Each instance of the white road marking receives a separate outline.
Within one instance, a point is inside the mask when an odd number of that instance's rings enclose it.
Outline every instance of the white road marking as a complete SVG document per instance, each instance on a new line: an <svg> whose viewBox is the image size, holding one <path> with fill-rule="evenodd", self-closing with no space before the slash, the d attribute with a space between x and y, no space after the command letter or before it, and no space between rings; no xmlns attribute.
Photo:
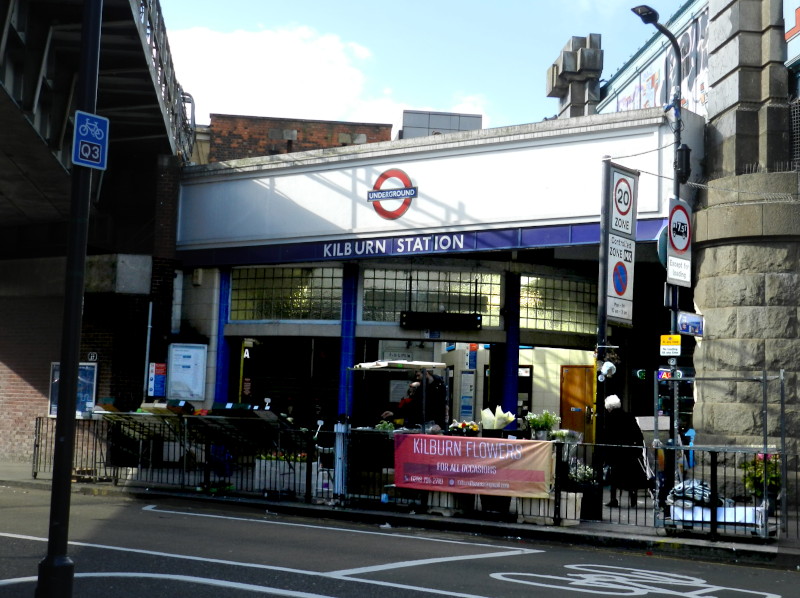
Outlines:
<svg viewBox="0 0 800 598"><path fill-rule="evenodd" d="M721 591L728 593L737 593L764 598L782 598L781 595L765 592L748 590L711 584L700 578L665 572L592 564L563 565L565 569L578 571L582 573L569 573L565 576L535 574L519 572L494 573L489 576L495 579L531 586L552 588L597 595L626 596L665 595L688 598L696 598L702 596L712 598Z"/></svg>
<svg viewBox="0 0 800 598"><path fill-rule="evenodd" d="M181 575L126 572L107 572L103 573L75 573L74 578L110 578L161 579L171 581L177 581L195 584L222 587L226 589L237 589L267 594L284 596L294 598L333 598L327 595L295 591L224 580ZM26 577L7 580L0 580L0 586L37 582L38 577Z"/></svg>
<svg viewBox="0 0 800 598"><path fill-rule="evenodd" d="M392 570L405 567L413 567L434 564L447 563L464 560L472 560L488 558L496 558L539 553L544 551L531 549L509 549L508 551L475 555L466 555L454 557L445 557L399 562L382 565L371 566L339 571L334 571L327 573L328 576L335 577L344 577L387 570Z"/></svg>
<svg viewBox="0 0 800 598"><path fill-rule="evenodd" d="M356 530L326 526L272 521L252 518L196 513L158 509L156 505L150 505L142 509L150 512L238 521L326 530L342 533L352 533L411 539L417 541L433 542L491 548L493 552L481 554L413 560L330 572L320 572L195 556L74 541L70 541L69 545L160 557L283 572L373 585L389 589L404 589L456 598L487 598L483 596L395 583L364 579L354 576L396 569L468 560L517 556L545 552L541 550L514 547L507 549L490 544L447 539L420 537L415 535L364 530ZM158 574L82 573L74 577L118 577L127 575L131 577L158 577ZM226 582L183 576L164 575L163 578L231 586ZM46 538L0 532L0 536L39 542L48 542ZM10 580L0 580L0 586L33 581L38 578L18 578ZM313 594L285 593L286 596L317 598L328 598ZM276 590L259 586L241 588L266 593Z"/></svg>
<svg viewBox="0 0 800 598"><path fill-rule="evenodd" d="M160 509L155 505L148 505L142 510L153 512L187 516L229 520L280 526L297 527L346 533L383 536L397 538L405 538L423 541L457 544L466 544L470 546L482 546L497 549L496 545L491 544L439 538L429 538L408 534L384 532L368 530L358 530L311 524L306 524L233 516L198 513ZM514 547L507 550L520 550ZM544 552L539 549L533 552Z"/></svg>
<svg viewBox="0 0 800 598"><path fill-rule="evenodd" d="M280 595L295 598L334 598L327 595L308 593L222 580L167 574L137 573L125 572L121 573L111 572L103 573L78 573L73 576L77 578L141 578L162 579L168 582L176 581L238 589L262 593ZM373 582L366 580L353 579L349 581L366 583L396 589L402 588L425 593L448 596L455 598L490 598L484 596L435 590L414 586ZM34 583L38 581L38 577L25 577L6 580L0 580L0 587L28 583Z"/></svg>

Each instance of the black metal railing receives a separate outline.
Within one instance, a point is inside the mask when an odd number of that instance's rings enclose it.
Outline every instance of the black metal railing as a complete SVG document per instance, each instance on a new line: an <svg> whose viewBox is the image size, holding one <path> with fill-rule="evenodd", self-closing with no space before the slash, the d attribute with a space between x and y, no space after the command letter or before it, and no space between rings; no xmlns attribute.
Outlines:
<svg viewBox="0 0 800 598"><path fill-rule="evenodd" d="M594 521L632 526L663 528L666 533L699 533L710 536L775 537L800 539L798 512L798 456L738 447L624 447L641 455L642 483L635 488L621 490L617 506L610 506L610 488L602 478L605 456L611 447L593 444L553 442L555 473L549 499L527 499L413 491L396 486L394 476L394 446L392 433L369 430L351 430L341 433L284 429L257 419L199 416L174 417L128 416L77 421L73 468L75 481L93 481L212 494L256 495L268 500L287 500L392 509L565 525ZM34 477L51 472L55 422L52 418L37 418L32 472ZM339 470L347 483L335 485ZM337 451L344 457L337 470Z"/></svg>

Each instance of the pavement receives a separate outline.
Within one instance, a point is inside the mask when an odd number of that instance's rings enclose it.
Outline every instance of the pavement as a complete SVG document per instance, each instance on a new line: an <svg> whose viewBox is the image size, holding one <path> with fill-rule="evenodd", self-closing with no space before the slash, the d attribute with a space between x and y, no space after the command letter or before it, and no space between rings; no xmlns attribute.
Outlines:
<svg viewBox="0 0 800 598"><path fill-rule="evenodd" d="M72 492L88 495L106 496L121 494L136 498L166 497L200 501L248 505L262 509L266 506L270 512L396 527L412 527L444 531L457 531L471 534L632 551L641 554L750 565L800 571L800 540L796 537L780 537L767 539L738 536L733 540L721 536L715 541L707 534L667 534L664 528L627 525L617 523L581 521L578 525L564 527L458 517L398 512L388 509L369 510L326 505L312 505L293 501L279 502L258 498L227 497L160 489L116 486L109 482L72 482ZM52 486L51 478L40 476L34 477L29 463L0 462L0 485L49 491Z"/></svg>

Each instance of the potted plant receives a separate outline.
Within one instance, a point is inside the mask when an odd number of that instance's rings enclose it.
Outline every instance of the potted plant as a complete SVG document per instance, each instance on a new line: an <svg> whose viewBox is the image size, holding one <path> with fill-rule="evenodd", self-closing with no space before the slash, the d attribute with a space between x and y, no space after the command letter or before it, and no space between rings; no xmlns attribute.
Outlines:
<svg viewBox="0 0 800 598"><path fill-rule="evenodd" d="M774 510L781 487L781 467L780 454L766 454L758 453L754 458L741 463L740 467L743 471L743 478L745 489L757 499L764 500L764 491L766 486L769 515L774 514Z"/></svg>
<svg viewBox="0 0 800 598"><path fill-rule="evenodd" d="M529 413L525 416L526 423L531 432L531 437L536 439L547 440L554 427L560 424L561 420L560 416L547 410L543 410L541 414Z"/></svg>
<svg viewBox="0 0 800 598"><path fill-rule="evenodd" d="M581 503L580 516L582 520L598 520L602 519L602 486L596 482L595 469L579 460L570 463L567 486L570 491L581 493L583 498Z"/></svg>

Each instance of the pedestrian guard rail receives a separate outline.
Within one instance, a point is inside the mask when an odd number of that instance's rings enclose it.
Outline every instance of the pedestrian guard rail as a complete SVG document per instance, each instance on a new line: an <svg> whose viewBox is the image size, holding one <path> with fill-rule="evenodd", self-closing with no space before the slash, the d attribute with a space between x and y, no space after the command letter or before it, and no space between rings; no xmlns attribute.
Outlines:
<svg viewBox="0 0 800 598"><path fill-rule="evenodd" d="M263 499L336 505L341 508L369 508L556 525L578 525L582 520L656 528L667 534L689 533L717 537L800 539L798 508L798 456L744 447L626 447L639 452L646 481L636 488L622 489L617 508L608 506L612 497L603 476L604 453L612 447L596 444L552 442L553 477L548 498L526 498L405 489L394 482L394 433L337 424L336 431L293 429L268 416L230 417L183 415L173 413L109 414L96 419L76 420L73 482L90 482L228 496L257 496ZM32 469L33 478L51 474L56 419L45 417L36 419Z"/></svg>

